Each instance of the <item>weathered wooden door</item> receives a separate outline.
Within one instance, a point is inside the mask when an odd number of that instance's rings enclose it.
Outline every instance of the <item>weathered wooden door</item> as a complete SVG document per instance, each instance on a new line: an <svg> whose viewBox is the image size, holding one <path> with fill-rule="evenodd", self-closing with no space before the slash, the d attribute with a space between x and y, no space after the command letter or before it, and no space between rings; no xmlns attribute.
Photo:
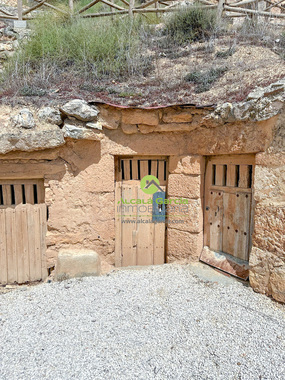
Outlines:
<svg viewBox="0 0 285 380"><path fill-rule="evenodd" d="M24 283L30 281L37 281L46 277L45 249L46 223L46 206L44 202L44 189L43 180L0 180L0 284Z"/></svg>
<svg viewBox="0 0 285 380"><path fill-rule="evenodd" d="M162 158L161 159L131 158L123 158L118 160L116 174L116 227L115 258L116 266L129 266L142 265L163 264L165 261L165 206L163 202L165 196L167 177L167 160ZM154 194L146 194L141 185L141 180L147 175L152 175L159 180L157 190ZM158 202L154 201L158 198Z"/></svg>
<svg viewBox="0 0 285 380"><path fill-rule="evenodd" d="M248 156L238 155L236 156L228 156L210 157L207 162L206 168L205 185L205 216L204 239L205 245L213 250L227 253L241 260L247 261L249 257L249 251L251 243L252 217L252 187L254 164L254 156Z"/></svg>

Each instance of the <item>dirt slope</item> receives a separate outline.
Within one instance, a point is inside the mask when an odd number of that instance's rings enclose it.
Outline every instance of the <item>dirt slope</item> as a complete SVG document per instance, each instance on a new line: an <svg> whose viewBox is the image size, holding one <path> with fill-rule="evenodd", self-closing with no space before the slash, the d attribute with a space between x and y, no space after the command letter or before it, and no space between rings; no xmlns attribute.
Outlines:
<svg viewBox="0 0 285 380"><path fill-rule="evenodd" d="M84 82L71 72L59 73L55 80L51 81L48 88L35 94L22 94L20 89L16 86L10 88L0 87L0 99L1 103L17 104L56 105L72 98L82 98L88 100L98 100L115 104L149 106L182 103L191 103L199 105L204 105L222 103L226 101L232 102L244 100L251 90L258 86L263 87L285 76L285 62L282 56L282 42L273 36L262 36L255 39L237 36L234 32L201 43L197 43L182 47L163 47L158 37L146 49L145 54L152 57L152 67L143 77L134 76L128 79L121 78L116 80L108 78L101 78L97 80L88 80ZM209 87L201 90L195 83L185 80L185 76L195 70ZM208 81L209 73L212 70L222 70L223 74L209 85ZM226 53L231 47L231 54ZM7 45L8 41L1 41ZM10 0L6 0L10 5Z"/></svg>

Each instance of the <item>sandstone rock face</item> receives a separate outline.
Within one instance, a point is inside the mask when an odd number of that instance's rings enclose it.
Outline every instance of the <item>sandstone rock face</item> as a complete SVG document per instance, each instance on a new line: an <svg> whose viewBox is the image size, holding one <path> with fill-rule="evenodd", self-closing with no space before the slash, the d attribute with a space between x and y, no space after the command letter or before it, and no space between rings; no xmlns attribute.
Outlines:
<svg viewBox="0 0 285 380"><path fill-rule="evenodd" d="M168 250L167 255L168 262L180 261L181 262L188 262L198 260L203 246L203 216L202 203L200 198L201 188L201 180L203 173L203 165L201 169L202 158L190 156L176 156L170 158L169 168L170 173L168 179L168 198L175 199L181 197L188 202L180 206L170 205L167 210L168 214L167 243ZM175 222L179 219L179 223Z"/></svg>
<svg viewBox="0 0 285 380"><path fill-rule="evenodd" d="M31 129L35 127L35 121L33 115L33 114L29 109L25 108L26 109L23 109L16 115L12 117L11 118L12 127L20 128Z"/></svg>
<svg viewBox="0 0 285 380"><path fill-rule="evenodd" d="M62 123L61 113L60 113L59 109L58 109L51 107L44 107L40 109L38 113L39 120L43 120L47 122L52 124L61 125Z"/></svg>
<svg viewBox="0 0 285 380"><path fill-rule="evenodd" d="M280 200L284 199L285 189L285 163L282 164L282 159L280 162L280 166L274 167L271 166L257 165L255 171L255 189L256 193L255 199L258 201L265 201L269 199L272 201ZM271 159L268 157L269 164Z"/></svg>
<svg viewBox="0 0 285 380"><path fill-rule="evenodd" d="M122 131L126 134L134 134L138 132L138 126L135 124L123 124L121 125Z"/></svg>
<svg viewBox="0 0 285 380"><path fill-rule="evenodd" d="M277 301L285 303L285 258L276 258L274 253L263 250L256 247L253 247L250 258L250 277L250 284L255 291L271 296Z"/></svg>
<svg viewBox="0 0 285 380"><path fill-rule="evenodd" d="M122 123L127 124L142 124L142 120L143 120L143 124L150 125L157 125L159 121L158 112L158 111L154 110L150 110L132 109L128 110L127 108L122 114Z"/></svg>
<svg viewBox="0 0 285 380"><path fill-rule="evenodd" d="M162 118L163 122L168 123L182 123L186 122L187 123L191 122L193 118L192 114L188 111L178 111L175 109L171 109L165 111Z"/></svg>
<svg viewBox="0 0 285 380"><path fill-rule="evenodd" d="M254 195L255 201L254 231L253 238L253 247L250 256L250 283L254 290L268 295L281 302L285 302L285 160L284 123L285 117L283 111L279 118L273 132L273 140L271 145L265 152L257 154L256 161L254 184L255 191ZM276 86L276 94L279 94L281 86Z"/></svg>
<svg viewBox="0 0 285 380"><path fill-rule="evenodd" d="M115 168L114 157L109 154L102 154L100 147L101 143L97 141L77 140L71 140L59 150L59 159L53 164L58 168L56 173L51 173L51 169L42 169L46 174L46 203L49 208L49 214L47 240L47 250L48 266L54 266L59 251L63 249L79 249L83 247L96 251L100 256L102 264L106 266L114 264L115 210L114 178Z"/></svg>
<svg viewBox="0 0 285 380"><path fill-rule="evenodd" d="M98 117L98 121L101 123L104 128L112 130L116 129L119 127L121 120L121 113L119 110L115 109L112 107L104 105L100 105L100 112Z"/></svg>
<svg viewBox="0 0 285 380"><path fill-rule="evenodd" d="M201 192L201 180L200 176L188 176L181 174L170 174L168 178L168 192L169 196L180 196L186 198L192 199L196 199L200 198Z"/></svg>
<svg viewBox="0 0 285 380"><path fill-rule="evenodd" d="M9 108L2 108L4 112L0 116L1 129L0 154L4 154L8 152L17 150L26 151L54 148L63 145L66 139L82 139L99 141L102 137L102 124L96 120L98 113L95 107L89 106L87 102L79 101L70 101L66 107L66 112L70 112L73 116L69 116L72 120L67 118L62 129L58 128L63 124L62 115L59 109L51 107L43 107L37 113L26 108L16 112ZM37 115L38 119L34 118L33 114ZM84 122L82 119L89 120ZM72 108L74 112L71 112ZM12 116L8 115L12 113Z"/></svg>
<svg viewBox="0 0 285 380"><path fill-rule="evenodd" d="M162 137L158 137L162 145L163 138L168 135L170 140L176 134L185 133L183 141L179 148L179 152L187 154L205 155L212 154L228 154L255 153L265 151L272 140L272 131L277 120L277 116L265 121L250 121L246 118L242 121L237 118L239 117L231 118L225 115L221 116L215 113L211 107L199 108L184 106L178 106L144 110L113 107L109 105L104 105L96 103L99 113L99 119L104 129L113 129L120 130L126 135L136 135L136 141L145 145L147 137L149 147L156 138L157 132ZM232 106L225 106L230 110ZM154 150L159 150L160 145ZM174 120L170 123L166 120ZM150 154L155 154L153 150Z"/></svg>
<svg viewBox="0 0 285 380"><path fill-rule="evenodd" d="M269 294L269 276L270 278L269 266L270 254L267 252L260 249L254 246L251 251L249 263L250 267L249 277L250 281L250 284L254 290L264 294Z"/></svg>
<svg viewBox="0 0 285 380"><path fill-rule="evenodd" d="M96 140L101 139L102 135L96 134L99 130L107 134L115 130L121 131L126 135L137 135L137 139L132 142L145 148L143 154L163 154L164 144L168 144L167 151L171 146L171 140L176 140L175 135L184 133L179 149L179 154L193 154L200 155L257 152L264 151L268 146L272 138L272 131L275 121L257 122L233 122L225 124L219 122L213 117L212 108L200 108L179 106L145 110L137 109L120 108L112 106L99 104L94 105L78 99L67 102L60 110L45 106L38 114L40 121L35 121L41 130L42 122L62 125L61 117L66 118L63 129L64 137L70 139L92 139ZM18 113L11 118L16 121L13 125L18 126L29 127L34 124L26 122L27 117L23 120L22 115ZM140 148L133 150L129 147L127 154L131 154ZM157 144L157 133L160 133L159 144ZM44 149L46 146L38 146L34 149ZM174 120L170 123L166 121ZM89 132L94 129L94 133ZM146 136L147 140L142 138Z"/></svg>
<svg viewBox="0 0 285 380"><path fill-rule="evenodd" d="M187 203L180 206L178 206L175 204L169 205L167 208L167 212L169 224L169 228L175 228L181 230L179 231L184 231L195 234L199 233L203 231L203 215L202 204L200 199L186 199ZM177 219L181 219L181 223L171 223ZM178 201L180 199L177 197L172 197L170 198ZM179 214L179 217L176 215Z"/></svg>
<svg viewBox="0 0 285 380"><path fill-rule="evenodd" d="M139 124L137 125L138 129L134 129L134 133L137 133L138 131L139 130L142 134L146 134L154 132L156 128L156 126L149 125L143 124ZM122 124L122 129L125 130L125 126L124 128ZM132 130L131 127L129 128L130 132Z"/></svg>
<svg viewBox="0 0 285 380"><path fill-rule="evenodd" d="M274 255L280 259L285 260L285 236L284 232L285 212L285 201L281 202L268 202L270 203L257 202L255 209L255 227L253 239L253 244L263 250L268 252L272 252Z"/></svg>
<svg viewBox="0 0 285 380"><path fill-rule="evenodd" d="M275 265L274 270L271 271L270 280L269 279L270 284L271 292L272 297L277 301L285 303L285 263L283 260L283 266L281 263L279 267Z"/></svg>
<svg viewBox="0 0 285 380"><path fill-rule="evenodd" d="M167 233L168 249L167 262L173 262L188 263L194 261L198 261L201 252L203 247L203 234L199 233L195 234L173 228L168 228Z"/></svg>
<svg viewBox="0 0 285 380"><path fill-rule="evenodd" d="M156 109L142 109L120 108L108 105L103 105L98 102L97 107L100 111L99 116L99 120L104 128L111 129L121 128L125 134L147 134L155 132L163 133L166 132L189 132L204 124L204 119L210 112L213 108L197 109L194 107L185 107L181 106L160 108Z"/></svg>
<svg viewBox="0 0 285 380"><path fill-rule="evenodd" d="M204 166L204 162L201 157L202 156L171 156L169 160L169 172L175 174L186 174L197 175L202 173L203 171Z"/></svg>
<svg viewBox="0 0 285 380"><path fill-rule="evenodd" d="M98 111L95 106L90 106L86 101L78 99L74 99L64 105L60 108L60 111L65 115L69 117L73 117L79 120L88 122L90 121L97 120L98 112Z"/></svg>
<svg viewBox="0 0 285 380"><path fill-rule="evenodd" d="M167 124L162 124L158 125L154 132L179 132L190 131L196 129L197 126L190 123L170 123L172 124L165 123Z"/></svg>
<svg viewBox="0 0 285 380"><path fill-rule="evenodd" d="M96 276L100 275L100 257L95 251L82 249L66 249L59 252L57 260L55 278L58 282L66 279L90 276Z"/></svg>

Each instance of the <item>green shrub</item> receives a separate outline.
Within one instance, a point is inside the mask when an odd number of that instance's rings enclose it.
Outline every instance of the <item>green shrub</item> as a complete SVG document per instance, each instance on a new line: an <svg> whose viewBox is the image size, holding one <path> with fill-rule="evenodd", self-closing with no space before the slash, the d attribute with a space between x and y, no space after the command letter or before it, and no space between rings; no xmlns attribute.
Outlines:
<svg viewBox="0 0 285 380"><path fill-rule="evenodd" d="M211 10L204 9L195 5L187 8L183 7L169 17L166 18L166 26L167 34L173 39L175 43L182 45L187 42L196 41L209 38L212 34L214 30L216 23L216 15L215 11Z"/></svg>
<svg viewBox="0 0 285 380"><path fill-rule="evenodd" d="M210 90L212 84L222 76L228 69L227 67L218 67L216 68L212 68L209 70L205 72L199 71L194 71L186 75L184 79L189 82L195 83L197 85L195 89L196 93L201 93Z"/></svg>
<svg viewBox="0 0 285 380"><path fill-rule="evenodd" d="M218 51L216 54L216 58L227 58L231 56L235 53L235 49L234 47L230 47L229 49L222 51Z"/></svg>
<svg viewBox="0 0 285 380"><path fill-rule="evenodd" d="M47 92L43 89L31 86L26 85L22 88L20 88L19 93L19 95L24 96L45 96Z"/></svg>
<svg viewBox="0 0 285 380"><path fill-rule="evenodd" d="M65 71L72 72L89 77L99 78L105 75L115 77L119 75L124 76L143 73L150 67L150 59L142 55L143 51L141 34L142 28L141 18L137 18L133 21L120 18L113 21L104 19L73 19L64 17L53 16L49 14L34 21L32 34L28 41L23 44L7 65L7 73L16 77L24 77L29 78L36 73L47 80L52 74Z"/></svg>

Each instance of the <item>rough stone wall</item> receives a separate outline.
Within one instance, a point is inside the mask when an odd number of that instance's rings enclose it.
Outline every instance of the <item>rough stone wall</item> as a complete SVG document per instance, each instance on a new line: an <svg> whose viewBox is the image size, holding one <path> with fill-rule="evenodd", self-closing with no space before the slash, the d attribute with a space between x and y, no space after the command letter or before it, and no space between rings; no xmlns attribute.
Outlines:
<svg viewBox="0 0 285 380"><path fill-rule="evenodd" d="M69 141L66 146L59 149L59 156L66 168L64 175L57 178L46 176L46 201L49 207L49 215L47 241L48 249L47 248L48 266L54 266L59 249L71 247L77 248L81 247L94 249L100 254L102 261L102 270L110 270L110 265L114 265L115 221L114 189L115 157L131 154L146 155L161 155L170 157L169 165L170 169L168 195L173 198L184 197L189 199L190 211L188 222L181 229L169 228L167 256L169 261L181 261L198 260L202 247L203 235L202 237L203 221L201 194L201 173L203 169L203 160L201 156L175 156L175 152L181 147L185 138L183 134L168 136L161 135L158 143L158 136L149 136L146 140L140 141L119 131L113 131L99 142L82 140L77 142ZM168 144L170 139L173 144Z"/></svg>
<svg viewBox="0 0 285 380"><path fill-rule="evenodd" d="M101 257L103 271L108 271L114 263L115 227L114 182L115 164L115 156L135 153L128 148L129 142L125 140L127 146L122 146L120 142L123 137L119 135L114 139L104 139L100 142L82 140L76 141L68 140L65 146L55 149L29 153L21 152L14 152L9 155L2 156L0 167L0 178L44 178L46 203L48 207L49 218L47 224L47 267L54 267L59 249L70 248L79 248L94 249ZM178 178L171 186L171 197L176 198L185 195L189 200L190 207L189 224L184 226L182 231L172 228L172 234L168 238L169 243L172 248L186 235L188 240L178 247L172 249L169 257L169 261L176 259L182 261L198 259L202 245L202 232L203 219L200 196L200 156L175 157L174 153L183 142L184 134L172 138L173 144L168 148L167 139L160 149L155 153L170 156L171 171L177 174L171 174L172 178L171 183ZM149 139L148 147L152 152L157 145L157 138ZM187 184L192 184L191 189L187 189L181 180L183 175L188 178ZM143 154L146 149L143 144L139 144L138 154Z"/></svg>
<svg viewBox="0 0 285 380"><path fill-rule="evenodd" d="M102 258L104 265L113 264L114 240L114 158L108 154L101 155L100 143L87 141L70 142L59 152L60 158L64 161L66 170L61 179L46 178L46 202L49 208L49 215L47 239L47 254L49 267L54 265L59 249L64 248L87 248L94 249Z"/></svg>
<svg viewBox="0 0 285 380"><path fill-rule="evenodd" d="M272 144L264 153L259 153L256 157L255 180L255 210L254 225L253 246L250 258L250 283L254 290L271 296L278 301L285 302L285 127L285 111L283 111L279 118L274 131L274 136Z"/></svg>
<svg viewBox="0 0 285 380"><path fill-rule="evenodd" d="M81 141L77 142L70 142L63 148L59 150L60 161L65 167L65 172L57 176L46 174L46 202L49 208L49 215L47 241L47 250L48 266L54 266L59 249L71 247L78 248L82 247L95 249L101 256L103 263L103 270L108 270L110 265L114 264L115 224L114 185L114 167L115 155L109 154L111 148L106 149L98 143L92 142ZM170 155L169 167L168 196L175 199L181 197L188 199L189 205L189 214L186 224L169 226L167 232L167 262L186 262L198 260L203 246L203 223L202 198L204 161L201 156L180 156ZM120 155L126 154L126 148L117 146L113 141L113 152ZM183 139L181 136L177 136L175 146L180 145ZM173 152L164 149L159 152L165 156ZM145 150L141 147L140 154Z"/></svg>
<svg viewBox="0 0 285 380"><path fill-rule="evenodd" d="M188 200L188 207L189 211L187 220L181 224L169 224L167 230L167 258L168 262L186 262L198 260L203 246L203 189L204 167L204 158L201 156L184 156L176 157L172 156L169 163L168 196L172 198L178 197L182 197Z"/></svg>
<svg viewBox="0 0 285 380"><path fill-rule="evenodd" d="M58 251L63 248L92 248L101 255L103 271L110 269L110 265L114 265L115 224L114 185L114 164L116 155L130 154L129 148L118 145L114 142L107 139L100 142L82 141L75 142L71 141L58 151L58 162L64 170L56 174L45 173L46 195L46 202L49 208L49 215L47 239L47 250L48 266L54 266ZM189 200L190 210L188 222L180 228L170 227L168 231L168 262L198 260L203 245L203 221L201 193L201 173L203 169L203 160L201 156L189 156L177 157L173 155L174 149L160 149L160 154L167 155L171 153L169 165L170 169L168 195L173 198L184 197ZM176 149L182 142L183 136L177 136L174 140ZM144 148L142 144L138 154L144 153ZM155 138L151 144L155 144Z"/></svg>
<svg viewBox="0 0 285 380"><path fill-rule="evenodd" d="M270 107L269 119L254 119L251 108L246 103L242 119L236 116L236 106L219 109L174 106L157 109L129 109L74 100L58 109L24 110L6 108L1 112L0 157L0 178L45 178L46 202L49 208L47 243L48 268L55 264L59 249L71 247L93 249L99 253L102 259L102 269L106 272L114 263L115 223L114 191L115 171L114 162L118 155L169 156L169 167L168 196L172 198L186 197L189 201L190 209L187 223L180 225L169 225L167 231L167 260L185 262L198 259L203 245L203 199L204 157L208 155L257 153L257 164L255 175L255 200L256 204L255 229L251 259L251 283L254 289L271 295L279 300L284 300L284 197L284 144L284 116L278 118ZM238 111L242 109L239 104Z"/></svg>

